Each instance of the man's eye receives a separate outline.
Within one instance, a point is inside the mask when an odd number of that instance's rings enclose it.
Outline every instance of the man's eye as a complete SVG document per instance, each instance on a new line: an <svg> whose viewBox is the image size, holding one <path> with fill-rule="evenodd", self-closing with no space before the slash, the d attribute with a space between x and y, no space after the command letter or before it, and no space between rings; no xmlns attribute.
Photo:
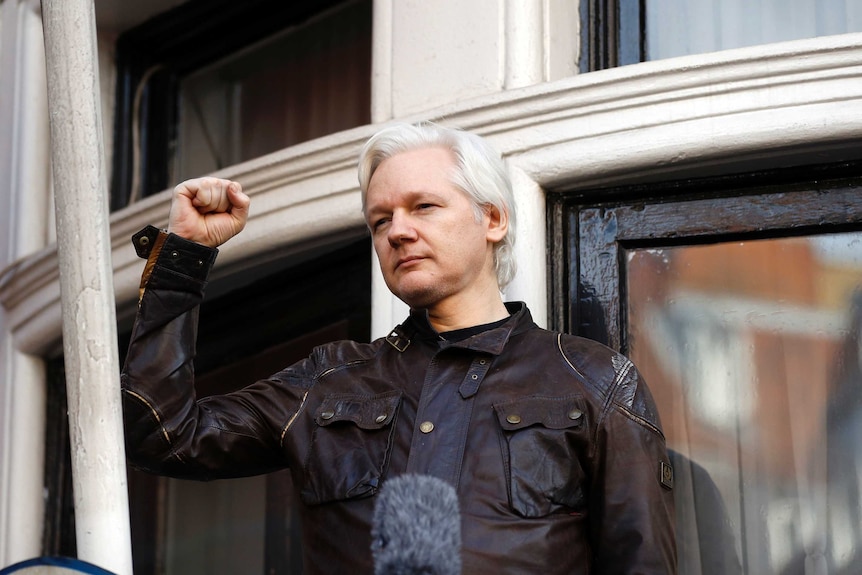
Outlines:
<svg viewBox="0 0 862 575"><path fill-rule="evenodd" d="M390 221L389 218L380 218L374 222L372 227L375 231L376 230Z"/></svg>
<svg viewBox="0 0 862 575"><path fill-rule="evenodd" d="M421 210L433 208L434 206L434 204L427 203L423 203L418 205L417 208Z"/></svg>

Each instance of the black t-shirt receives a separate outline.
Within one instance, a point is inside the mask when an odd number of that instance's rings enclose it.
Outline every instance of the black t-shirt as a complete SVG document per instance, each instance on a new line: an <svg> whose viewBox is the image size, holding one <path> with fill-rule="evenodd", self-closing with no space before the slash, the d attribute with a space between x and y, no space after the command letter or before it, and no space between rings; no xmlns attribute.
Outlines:
<svg viewBox="0 0 862 575"><path fill-rule="evenodd" d="M508 316L498 321L489 323L440 333L440 337L450 342L460 341L469 337L500 326L504 324L509 318Z"/></svg>

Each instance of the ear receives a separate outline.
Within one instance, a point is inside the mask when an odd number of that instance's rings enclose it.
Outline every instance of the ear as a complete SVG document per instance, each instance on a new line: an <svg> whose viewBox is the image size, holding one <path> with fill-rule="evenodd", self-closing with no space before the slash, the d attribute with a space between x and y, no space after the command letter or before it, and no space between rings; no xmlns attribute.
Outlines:
<svg viewBox="0 0 862 575"><path fill-rule="evenodd" d="M490 242L495 244L503 240L507 234L509 219L507 211L499 209L491 204L484 207L486 227L486 239Z"/></svg>

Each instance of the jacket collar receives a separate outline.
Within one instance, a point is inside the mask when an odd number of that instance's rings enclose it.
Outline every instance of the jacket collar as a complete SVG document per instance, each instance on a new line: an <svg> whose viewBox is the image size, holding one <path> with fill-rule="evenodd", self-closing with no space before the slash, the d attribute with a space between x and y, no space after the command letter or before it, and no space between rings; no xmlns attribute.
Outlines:
<svg viewBox="0 0 862 575"><path fill-rule="evenodd" d="M506 306L510 314L509 319L500 326L490 329L456 342L448 342L431 326L426 309L412 309L408 318L404 323L395 328L387 339L397 350L400 346L403 351L413 338L436 345L441 348L454 347L498 355L502 352L505 346L512 335L533 328L535 324L525 303L521 302L506 302Z"/></svg>

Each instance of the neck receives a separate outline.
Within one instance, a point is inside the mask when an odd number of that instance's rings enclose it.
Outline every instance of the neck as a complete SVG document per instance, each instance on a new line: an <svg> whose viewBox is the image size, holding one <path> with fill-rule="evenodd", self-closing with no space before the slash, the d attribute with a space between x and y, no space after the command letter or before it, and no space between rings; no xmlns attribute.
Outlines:
<svg viewBox="0 0 862 575"><path fill-rule="evenodd" d="M474 298L468 302L445 300L438 302L427 309L429 322L434 329L439 333L491 323L508 317L509 313L498 291L494 290L493 294L486 294L486 297Z"/></svg>

